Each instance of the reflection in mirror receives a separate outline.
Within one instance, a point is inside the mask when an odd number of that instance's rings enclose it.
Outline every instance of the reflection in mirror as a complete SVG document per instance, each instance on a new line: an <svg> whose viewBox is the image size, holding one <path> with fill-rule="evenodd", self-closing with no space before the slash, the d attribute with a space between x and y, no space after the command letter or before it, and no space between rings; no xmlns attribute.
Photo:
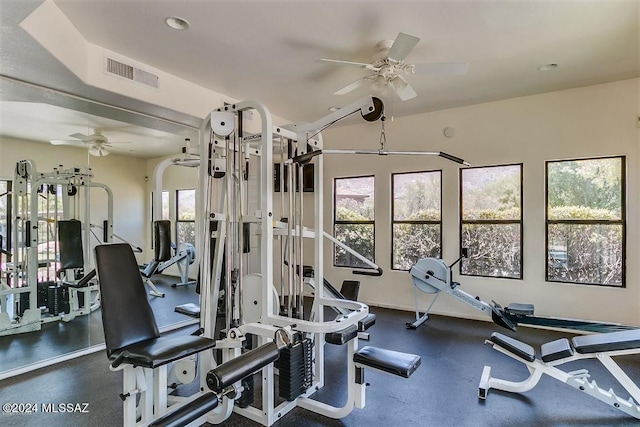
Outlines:
<svg viewBox="0 0 640 427"><path fill-rule="evenodd" d="M197 128L163 119L101 104L62 93L6 79L0 79L0 260L0 379L101 349L104 341L100 308L100 297L94 272L93 248L99 244L122 241L131 244L136 251L141 268L154 257L151 250L150 215L151 175L156 164L164 158L179 155L186 137L198 142ZM175 306L187 303L197 304L199 299L194 286L170 286L181 281L176 262L150 276L154 284L165 294L164 298L148 297L161 330L194 322L194 319L174 311ZM176 231L176 218L169 206L176 188L196 188L197 174L188 170L173 178L167 186L167 212ZM177 255L179 242L172 242L173 256ZM192 267L189 276L195 276L197 269Z"/></svg>

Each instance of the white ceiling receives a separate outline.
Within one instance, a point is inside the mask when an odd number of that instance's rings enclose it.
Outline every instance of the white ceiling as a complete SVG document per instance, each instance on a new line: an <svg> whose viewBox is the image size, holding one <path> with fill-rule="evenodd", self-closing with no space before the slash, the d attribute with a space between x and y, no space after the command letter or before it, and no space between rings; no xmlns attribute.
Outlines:
<svg viewBox="0 0 640 427"><path fill-rule="evenodd" d="M470 70L466 76L435 76L411 75L406 77L419 95L405 103L393 96L386 98L387 115L401 116L636 77L640 77L640 0L572 0L568 1L520 0L435 1L227 0L54 0L61 10L88 41L236 99L252 99L263 103L275 114L293 122L312 121L328 113L328 107L344 105L371 92L364 87L346 96L331 95L335 91L368 73L361 69L319 62L318 58L331 58L368 63L381 39L393 39L400 31L422 38L406 59L408 63L467 62ZM1 36L18 39L20 50L3 43L4 56L12 52L26 63L25 67L4 61L0 68L2 74L44 80L50 85L73 86L65 70L54 63L44 50L26 44L25 35L10 27L5 21L22 19L39 1L11 2L0 0L2 12L25 8L4 19ZM180 16L191 23L189 31L175 31L164 25L167 16ZM45 78L32 68L36 64L50 64L57 71ZM540 72L536 67L550 63L560 64L556 71Z"/></svg>

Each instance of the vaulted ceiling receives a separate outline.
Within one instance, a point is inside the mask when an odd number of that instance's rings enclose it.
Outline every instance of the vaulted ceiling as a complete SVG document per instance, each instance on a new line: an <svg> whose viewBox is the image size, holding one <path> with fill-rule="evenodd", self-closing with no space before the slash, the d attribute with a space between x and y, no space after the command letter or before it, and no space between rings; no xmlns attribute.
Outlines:
<svg viewBox="0 0 640 427"><path fill-rule="evenodd" d="M446 1L217 0L167 0L159 1L129 0L55 0L56 4L87 41L236 99L250 99L262 102L275 114L293 122L313 120L326 114L329 107L344 105L371 92L369 83L341 97L332 93L371 72L358 67L317 61L322 58L369 63L380 40L393 39L401 32L420 37L420 41L405 59L409 64L452 62L469 64L467 75L405 75L418 96L402 102L392 93L380 93L387 106L387 113L396 116L416 114L461 106L631 78L640 76L640 2L633 0L563 1L506 0ZM82 87L70 72L16 26L41 2L26 0L20 2L0 1L2 74L67 91L109 103L116 101L114 95L94 88ZM165 24L165 18L174 16L188 20L190 29L176 32ZM128 99L131 109L153 111L157 107ZM552 71L539 71L539 66L557 64Z"/></svg>

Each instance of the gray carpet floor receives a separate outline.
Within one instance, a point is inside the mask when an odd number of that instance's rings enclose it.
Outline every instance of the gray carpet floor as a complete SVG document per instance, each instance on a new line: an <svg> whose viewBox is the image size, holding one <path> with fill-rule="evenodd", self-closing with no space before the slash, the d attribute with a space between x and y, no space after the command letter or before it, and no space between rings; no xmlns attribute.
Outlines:
<svg viewBox="0 0 640 427"><path fill-rule="evenodd" d="M348 416L340 420L332 420L298 408L276 422L277 426L489 426L493 427L534 426L639 426L640 422L560 382L545 376L533 390L521 395L491 391L486 402L477 399L477 388L484 365L491 365L494 376L519 381L527 376L526 367L482 344L497 327L491 323L438 316L433 316L417 330L407 330L404 325L412 319L412 313L372 307L372 312L377 314L377 323L370 329L371 341L362 344L419 354L422 358L422 365L411 378L406 379L370 370L366 370L367 392L365 409L356 409ZM30 403L88 403L88 413L69 414L65 413L18 415L0 415L0 426L118 426L122 424L120 392L122 374L109 371L106 355L101 352L0 382L0 402ZM341 406L346 395L344 358L347 347L326 345L327 369L326 387L315 394L319 400ZM562 366L567 370L587 368L602 388L612 387L623 397L625 392L597 361L581 361ZM541 344L570 334L522 327L516 333L500 330L538 348ZM640 384L640 356L634 355L617 359L633 380ZM257 424L235 414L223 424L230 426L253 426Z"/></svg>

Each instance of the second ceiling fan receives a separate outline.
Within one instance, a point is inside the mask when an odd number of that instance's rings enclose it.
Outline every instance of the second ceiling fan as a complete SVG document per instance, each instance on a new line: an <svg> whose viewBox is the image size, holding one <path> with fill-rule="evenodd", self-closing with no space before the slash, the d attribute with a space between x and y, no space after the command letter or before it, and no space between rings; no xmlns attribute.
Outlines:
<svg viewBox="0 0 640 427"><path fill-rule="evenodd" d="M440 63L406 64L404 60L421 39L418 37L400 32L395 40L384 40L376 44L379 50L372 58L372 63L365 63L331 59L319 59L322 61L355 66L374 72L372 74L365 76L334 92L335 95L342 95L352 92L367 82L371 82L374 89L391 88L402 101L412 99L418 95L403 76L407 74L432 74L465 75L468 69L468 63Z"/></svg>

